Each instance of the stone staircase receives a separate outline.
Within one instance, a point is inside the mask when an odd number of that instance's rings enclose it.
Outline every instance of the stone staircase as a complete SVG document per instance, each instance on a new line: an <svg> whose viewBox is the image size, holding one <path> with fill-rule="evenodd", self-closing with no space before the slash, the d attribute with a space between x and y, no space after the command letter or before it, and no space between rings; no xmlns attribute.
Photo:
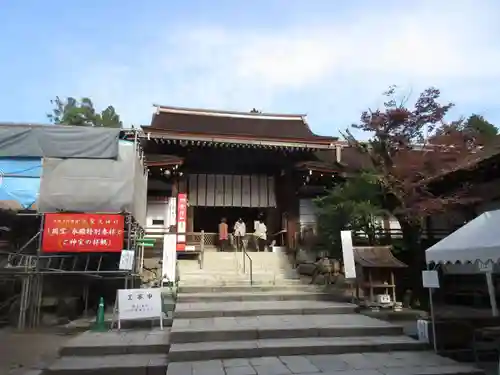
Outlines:
<svg viewBox="0 0 500 375"><path fill-rule="evenodd" d="M181 285L211 285L215 286L234 285L248 285L250 282L250 263L252 280L255 285L271 285L283 283L290 283L299 279L294 269L292 269L287 260L285 255L278 253L248 253L251 259L251 261L241 252L206 252L203 257L203 266L201 270L198 261L194 260L180 260L178 267Z"/></svg>
<svg viewBox="0 0 500 375"><path fill-rule="evenodd" d="M114 331L101 333L88 331L70 340L60 351L60 358L45 369L37 372L29 373L29 375L140 375L164 375L167 368L167 354L169 349L168 336L168 331L162 331L158 329L152 330L124 330L120 332Z"/></svg>
<svg viewBox="0 0 500 375"><path fill-rule="evenodd" d="M226 375L235 374L330 374L357 375L404 374L481 374L481 371L438 356L428 351L428 346L404 335L403 327L356 313L356 305L340 301L338 297L324 291L321 287L302 284L288 265L284 256L278 253L251 253L255 283L249 286L248 273L241 272L240 255L213 253L212 257L205 261L203 270L188 272L183 268L170 339L169 363L167 375L202 374Z"/></svg>
<svg viewBox="0 0 500 375"><path fill-rule="evenodd" d="M209 291L192 287L181 288L178 297L170 339L171 347L169 354L169 361L186 361L295 355L359 353L359 352L424 349L423 344L403 335L403 328L355 313L356 305L332 301L329 295L321 292L310 286L290 285L265 288L240 287L236 288L227 287L213 288Z"/></svg>
<svg viewBox="0 0 500 375"><path fill-rule="evenodd" d="M237 259L230 252L209 258L202 271L183 263L180 283L171 330L131 331L96 333L87 333L72 340L61 352L61 358L44 371L42 375L84 375L92 373L98 375L161 375L204 375L290 375L294 374L329 375L437 375L452 374L485 375L482 371L436 355L428 350L428 346L404 335L402 327L356 313L356 305L339 301L336 297L315 286L302 284L289 274L280 254L257 256L255 262L260 278L258 283L249 286L247 274L242 273Z"/></svg>

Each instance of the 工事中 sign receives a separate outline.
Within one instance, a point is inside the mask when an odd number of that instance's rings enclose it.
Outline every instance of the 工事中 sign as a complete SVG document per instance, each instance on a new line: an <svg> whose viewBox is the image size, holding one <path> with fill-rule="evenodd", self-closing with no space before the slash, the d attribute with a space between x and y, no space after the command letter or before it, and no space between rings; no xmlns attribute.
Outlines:
<svg viewBox="0 0 500 375"><path fill-rule="evenodd" d="M117 291L117 301L118 327L121 327L120 321L125 320L141 320L160 319L160 326L163 327L162 320L163 315L162 311L161 288L150 288L148 289L121 289Z"/></svg>
<svg viewBox="0 0 500 375"><path fill-rule="evenodd" d="M44 215L44 221L42 237L42 252L121 252L123 248L124 234L124 216L116 214L83 214L61 213L50 213Z"/></svg>

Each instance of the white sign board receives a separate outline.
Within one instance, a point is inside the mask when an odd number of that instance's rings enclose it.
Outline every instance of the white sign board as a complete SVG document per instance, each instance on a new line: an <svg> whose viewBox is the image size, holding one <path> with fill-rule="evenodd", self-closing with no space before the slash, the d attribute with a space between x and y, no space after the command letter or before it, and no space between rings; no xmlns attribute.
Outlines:
<svg viewBox="0 0 500 375"><path fill-rule="evenodd" d="M343 258L344 270L345 274L345 278L348 279L356 278L356 269L355 265L353 249L352 236L351 231L345 230L347 231L341 231L341 238Z"/></svg>
<svg viewBox="0 0 500 375"><path fill-rule="evenodd" d="M438 273L436 270L425 270L423 271L422 272L422 283L424 288L429 288L436 289L440 288Z"/></svg>
<svg viewBox="0 0 500 375"><path fill-rule="evenodd" d="M119 265L119 269L122 270L132 270L133 268L134 260L134 256L135 254L133 250L124 250L126 249L122 250Z"/></svg>
<svg viewBox="0 0 500 375"><path fill-rule="evenodd" d="M176 279L176 269L177 253L176 249L177 241L177 236L175 233L173 233L164 235L163 246L162 269L162 282L165 283L169 282L174 283Z"/></svg>
<svg viewBox="0 0 500 375"><path fill-rule="evenodd" d="M493 272L493 263L491 262L485 262L479 261L478 260L477 265L479 272L484 273L489 273Z"/></svg>
<svg viewBox="0 0 500 375"><path fill-rule="evenodd" d="M150 288L146 289L119 289L117 292L117 303L118 329L121 329L121 320L144 320L159 319L161 329L163 329L163 319L161 292L161 288Z"/></svg>

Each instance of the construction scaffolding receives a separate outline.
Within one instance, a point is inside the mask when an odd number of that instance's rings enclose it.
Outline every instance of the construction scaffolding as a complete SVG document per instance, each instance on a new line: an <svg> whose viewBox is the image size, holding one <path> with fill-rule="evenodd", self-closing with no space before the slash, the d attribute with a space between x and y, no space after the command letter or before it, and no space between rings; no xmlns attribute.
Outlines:
<svg viewBox="0 0 500 375"><path fill-rule="evenodd" d="M84 285L81 295L84 305L84 315L88 313L89 303L89 284L94 280L123 280L123 288L136 287L140 276L140 263L143 249L138 240L144 237L144 230L131 215L125 214L124 249L134 250L135 258L132 270L122 270L118 269L119 260L116 253L85 253L49 255L42 253L40 245L44 227L28 242L38 241L39 244L37 254L24 254L21 250L15 253L1 253L4 257L0 264L0 279L4 281L11 280L21 284L21 292L5 302L11 304L15 302L19 305L19 312L17 322L18 329L35 328L40 324L42 302L45 280L54 277L62 278L70 276L80 278L80 283ZM63 278L59 282L64 283Z"/></svg>
<svg viewBox="0 0 500 375"><path fill-rule="evenodd" d="M147 187L147 169L144 162L144 154L134 130L133 142L116 140L116 153L97 157L85 155L67 156L60 152L42 156L42 168L38 198L35 206L28 215L38 217L40 224L38 231L19 250L0 251L0 282L12 286L11 295L0 303L0 310L5 307L18 309L16 326L20 329L37 327L41 323L43 302L50 293L51 288L57 293L70 294L72 298L82 302L84 315L93 304L91 286L97 287L96 293L103 293L102 282L113 285L116 289L135 287L140 279L139 275L142 268L143 247L140 241L145 234ZM135 251L132 269L120 270L120 252L74 252L44 253L42 246L46 214L74 214L119 215L124 217L123 240L123 249ZM107 140L112 144L114 138L108 136ZM96 135L101 136L102 131L98 129ZM58 129L66 134L66 129ZM53 138L51 145L56 144ZM44 133L44 129L36 130ZM52 299L58 300L59 295Z"/></svg>

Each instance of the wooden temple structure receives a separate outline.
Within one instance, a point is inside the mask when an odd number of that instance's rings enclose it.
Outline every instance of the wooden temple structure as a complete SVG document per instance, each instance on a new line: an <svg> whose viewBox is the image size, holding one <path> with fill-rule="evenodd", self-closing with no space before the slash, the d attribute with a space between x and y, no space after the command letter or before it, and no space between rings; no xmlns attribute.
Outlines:
<svg viewBox="0 0 500 375"><path fill-rule="evenodd" d="M293 247L301 226L307 219L303 207L305 201L311 201L342 180L340 161L341 153L346 144L333 137L320 136L313 133L308 125L305 115L271 114L252 112L248 113L157 106L150 124L143 127L142 140L150 175L148 183L148 233L161 232L165 222L165 198L182 193L188 194L187 224L187 235L203 232L208 245L216 245L210 236L215 238L220 220L225 217L231 229L240 216L246 223L247 233L254 233L253 222L262 216L268 229L268 241L288 248Z"/></svg>
<svg viewBox="0 0 500 375"><path fill-rule="evenodd" d="M356 266L356 297L359 299L363 298L370 303L375 303L378 295L390 295L392 302L397 301L396 296L396 279L395 274L398 270L407 268L407 265L399 260L393 255L391 246L372 246L370 247L354 247L354 258Z"/></svg>

